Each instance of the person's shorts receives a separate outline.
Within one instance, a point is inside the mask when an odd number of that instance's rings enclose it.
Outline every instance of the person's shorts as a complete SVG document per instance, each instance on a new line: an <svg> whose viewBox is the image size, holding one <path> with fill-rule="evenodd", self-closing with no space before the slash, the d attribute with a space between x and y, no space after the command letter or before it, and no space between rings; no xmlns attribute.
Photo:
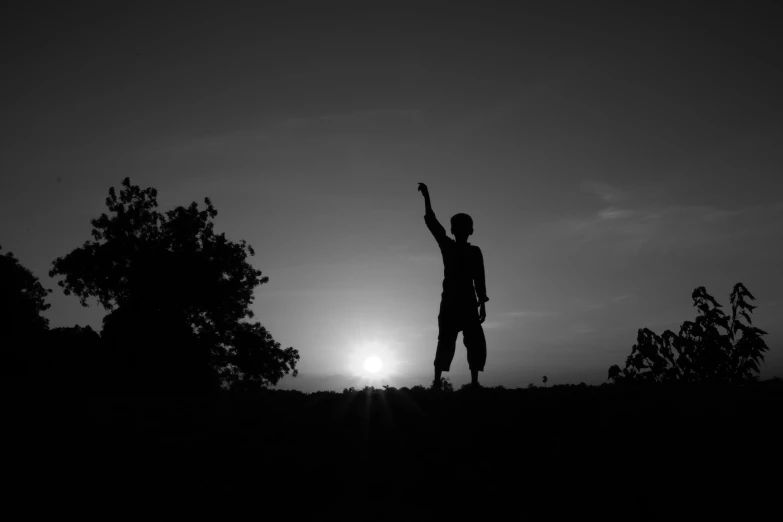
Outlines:
<svg viewBox="0 0 783 522"><path fill-rule="evenodd" d="M487 355L486 342L482 326L479 320L478 306L473 302L455 302L442 300L438 319L439 331L438 342L434 364L436 370L449 371L456 349L456 341L459 333L463 332L463 343L467 350L468 363L471 370L483 371Z"/></svg>

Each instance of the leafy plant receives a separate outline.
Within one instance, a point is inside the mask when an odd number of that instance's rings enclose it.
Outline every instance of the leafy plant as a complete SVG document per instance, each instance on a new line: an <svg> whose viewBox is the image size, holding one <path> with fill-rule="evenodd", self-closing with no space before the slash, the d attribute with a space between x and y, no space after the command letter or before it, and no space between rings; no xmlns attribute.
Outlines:
<svg viewBox="0 0 783 522"><path fill-rule="evenodd" d="M759 367L768 348L762 337L766 332L752 325L751 315L756 306L749 304L745 299L756 300L742 283L736 283L730 297L732 315L727 315L721 310L722 306L700 286L691 295L699 314L695 321L684 321L677 335L668 330L659 336L647 328L638 330L637 341L622 371L617 364L609 367L608 378L614 382L631 381L660 382L674 381L685 382L741 382L754 379L759 372Z"/></svg>
<svg viewBox="0 0 783 522"><path fill-rule="evenodd" d="M438 389L443 391L450 392L454 391L453 386L448 377L441 377L439 384L433 383L432 389Z"/></svg>

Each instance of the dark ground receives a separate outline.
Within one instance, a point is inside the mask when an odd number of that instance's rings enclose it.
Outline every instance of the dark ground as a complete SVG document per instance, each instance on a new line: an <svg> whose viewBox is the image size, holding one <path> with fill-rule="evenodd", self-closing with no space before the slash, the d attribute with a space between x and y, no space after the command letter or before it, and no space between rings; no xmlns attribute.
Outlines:
<svg viewBox="0 0 783 522"><path fill-rule="evenodd" d="M437 392L423 389L304 394L290 391L198 397L91 397L45 391L6 382L3 429L5 433L3 506L24 508L29 515L45 512L107 517L133 510L158 510L165 506L193 511L222 506L223 518L247 512L264 519L362 520L507 519L695 520L710 517L754 519L777 517L781 480L783 383L770 381L733 389L703 388L631 390L614 387L561 386L518 390L490 389Z"/></svg>

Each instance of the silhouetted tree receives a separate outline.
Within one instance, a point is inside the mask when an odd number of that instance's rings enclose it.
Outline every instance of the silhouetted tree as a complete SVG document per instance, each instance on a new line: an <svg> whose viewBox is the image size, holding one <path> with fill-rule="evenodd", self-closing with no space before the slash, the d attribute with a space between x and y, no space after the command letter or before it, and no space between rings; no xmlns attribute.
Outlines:
<svg viewBox="0 0 783 522"><path fill-rule="evenodd" d="M233 343L227 350L226 359L227 363L224 368L222 374L225 387L234 390L249 390L261 388L276 384L286 374L293 370L293 376L297 376L299 371L295 369L296 363L300 357L297 351L290 347L285 350L281 349L280 343L274 341L271 335L260 323L241 323L234 333Z"/></svg>
<svg viewBox="0 0 783 522"><path fill-rule="evenodd" d="M218 214L208 197L204 201L206 208L202 209L194 202L188 207L179 206L164 213L157 212L157 191L153 188L141 189L125 177L119 194L111 187L106 202L109 212L91 221L93 240L54 261L50 276L63 276L59 283L66 295L75 294L86 307L88 298L95 298L109 312L104 318L102 336L112 353L117 371L129 373L128 378L145 388L168 388L172 391L218 386L221 373L230 365L249 375L267 375L261 383L274 383L279 372L286 374L294 368L296 350L286 351L279 357L265 357L262 362L270 365L265 374L256 367L242 370L241 364L249 360L236 345L249 327L242 320L253 317L251 306L254 288L269 281L246 261L255 252L245 241L233 242L214 232L213 220ZM271 354L279 345L271 345Z"/></svg>
<svg viewBox="0 0 783 522"><path fill-rule="evenodd" d="M546 387L546 385L548 381L548 380L547 376L543 376L542 381L545 387Z"/></svg>
<svg viewBox="0 0 783 522"><path fill-rule="evenodd" d="M30 355L41 342L43 336L48 329L49 321L40 314L51 306L44 301L51 290L43 287L36 276L28 269L20 264L18 259L10 251L0 256L0 331L0 359L0 370L5 375L19 375L27 373Z"/></svg>
<svg viewBox="0 0 783 522"><path fill-rule="evenodd" d="M8 252L4 255L0 255L0 320L6 328L12 327L26 332L33 331L40 331L48 329L48 320L40 314L51 306L45 302L46 296L52 291L43 287L36 276L28 269L21 265L12 252Z"/></svg>
<svg viewBox="0 0 783 522"><path fill-rule="evenodd" d="M106 367L105 354L99 334L89 326L83 327L76 325L72 327L58 327L50 329L36 352L36 372L40 373L42 378L48 381L48 385L61 389L75 390L88 392L100 390L104 381Z"/></svg>
<svg viewBox="0 0 783 522"><path fill-rule="evenodd" d="M694 290L692 297L699 314L695 321L687 321L682 324L678 336L668 330L660 336L645 328L638 331L637 340L623 370L617 365L610 366L608 378L614 382L629 381L740 382L752 379L759 373L759 366L768 348L762 337L766 332L753 326L750 315L756 307L747 303L746 298L756 300L742 283L736 283L731 295L732 314L728 316L721 310L722 306L701 287Z"/></svg>

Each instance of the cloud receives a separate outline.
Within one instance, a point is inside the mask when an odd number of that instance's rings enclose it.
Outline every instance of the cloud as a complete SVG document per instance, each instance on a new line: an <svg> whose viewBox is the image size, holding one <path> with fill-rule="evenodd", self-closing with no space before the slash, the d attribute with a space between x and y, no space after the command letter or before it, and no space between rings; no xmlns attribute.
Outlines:
<svg viewBox="0 0 783 522"><path fill-rule="evenodd" d="M627 198L629 193L611 185L604 183L592 181L586 181L581 184L582 189L599 197L606 202L611 203L617 202Z"/></svg>
<svg viewBox="0 0 783 522"><path fill-rule="evenodd" d="M591 324L584 322L579 322L568 325L568 328L574 333L578 335L583 335L595 332L595 328L593 328Z"/></svg>
<svg viewBox="0 0 783 522"><path fill-rule="evenodd" d="M502 322L498 321L487 320L489 321L485 321L482 325L483 329L498 329L503 327L504 325Z"/></svg>
<svg viewBox="0 0 783 522"><path fill-rule="evenodd" d="M565 218L541 225L539 231L541 235L570 247L581 249L590 244L607 248L614 254L629 253L638 254L642 251L689 251L710 246L721 245L745 238L767 238L783 232L783 203L769 205L760 205L737 208L724 208L707 205L692 205L650 206L635 208L606 207L589 216Z"/></svg>
<svg viewBox="0 0 783 522"><path fill-rule="evenodd" d="M573 296L564 301L564 308L574 313L592 312L603 309L607 306L605 303L593 297Z"/></svg>
<svg viewBox="0 0 783 522"><path fill-rule="evenodd" d="M240 150L254 150L260 147L272 148L276 150L301 147L291 145L290 141L294 138L299 140L316 133L352 130L364 134L367 130L366 125L374 123L383 124L398 122L413 122L420 118L421 112L416 110L398 109L377 109L371 110L325 114L317 116L293 117L265 121L252 128L237 129L195 137L179 138L173 142L162 143L155 150L173 156L187 156L203 153L217 154Z"/></svg>
<svg viewBox="0 0 783 522"><path fill-rule="evenodd" d="M342 113L335 113L312 117L296 118L289 118L285 120L285 126L298 127L328 124L346 124L363 123L371 121L387 120L391 119L414 120L420 117L420 111L414 110L401 110L380 109L376 110L355 111Z"/></svg>
<svg viewBox="0 0 783 522"><path fill-rule="evenodd" d="M512 318L537 319L548 317L555 317L557 314L553 312L536 311L524 310L517 310L515 311L506 312L505 315Z"/></svg>
<svg viewBox="0 0 783 522"><path fill-rule="evenodd" d="M598 216L601 220L626 218L633 215L633 211L615 208L616 207L610 207L599 211Z"/></svg>

